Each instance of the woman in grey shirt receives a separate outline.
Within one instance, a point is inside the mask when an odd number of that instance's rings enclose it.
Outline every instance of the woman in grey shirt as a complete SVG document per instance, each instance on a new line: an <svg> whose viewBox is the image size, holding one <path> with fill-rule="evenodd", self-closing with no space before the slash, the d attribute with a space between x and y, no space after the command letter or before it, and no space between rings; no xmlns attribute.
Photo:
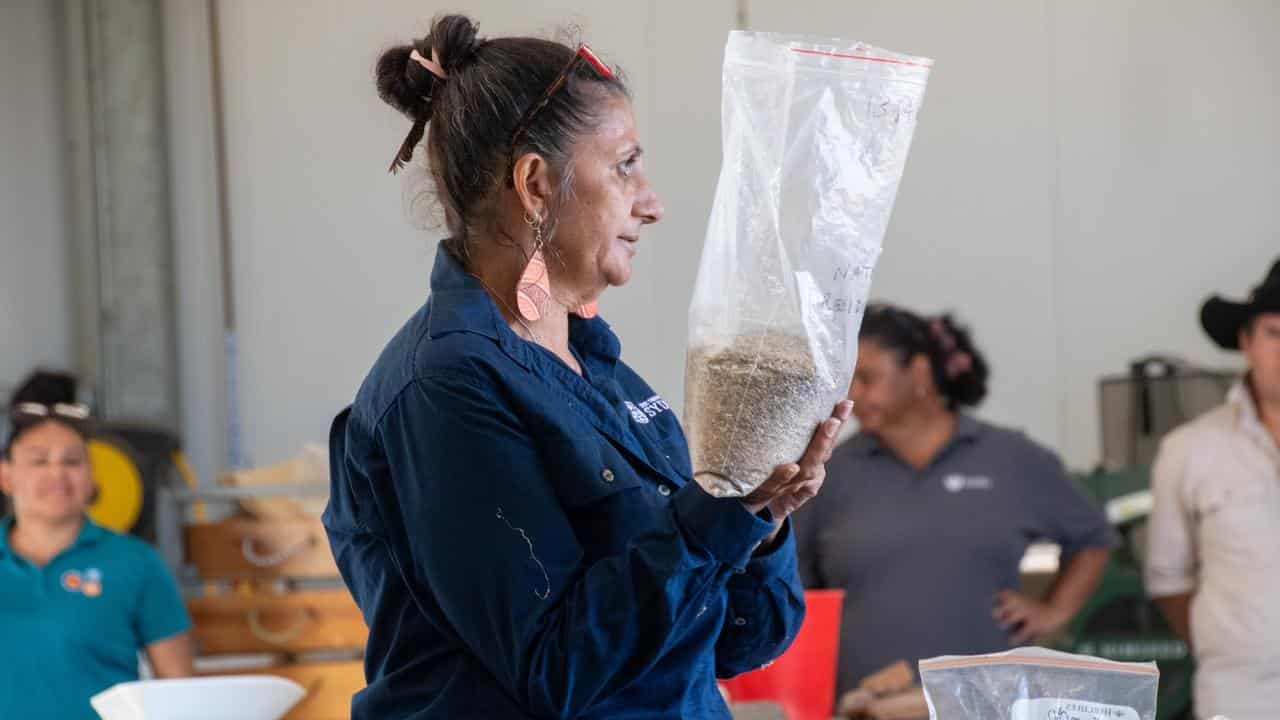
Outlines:
<svg viewBox="0 0 1280 720"><path fill-rule="evenodd" d="M1099 582L1114 535L1102 512L1068 479L1057 456L1019 432L984 423L963 412L984 399L989 368L966 331L949 316L930 319L886 304L869 307L860 332L858 363L850 390L860 429L829 461L827 491L796 516L802 576L807 587L845 589L838 685L842 694L861 687L865 696L893 692L913 683L918 660L944 654L974 654L1008 649L1060 628L1074 615ZM1049 539L1063 546L1061 572L1043 600L1018 593L1019 564L1029 542Z"/></svg>

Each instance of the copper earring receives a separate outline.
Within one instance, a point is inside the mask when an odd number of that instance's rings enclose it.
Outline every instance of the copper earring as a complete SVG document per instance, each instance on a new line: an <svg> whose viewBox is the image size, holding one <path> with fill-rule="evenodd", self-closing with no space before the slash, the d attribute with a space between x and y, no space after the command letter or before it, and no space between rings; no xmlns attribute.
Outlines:
<svg viewBox="0 0 1280 720"><path fill-rule="evenodd" d="M525 223L534 231L534 249L517 285L517 305L520 313L528 322L535 322L541 319L543 313L542 309L550 299L549 280L545 261L542 251L544 241L541 216L525 213Z"/></svg>
<svg viewBox="0 0 1280 720"><path fill-rule="evenodd" d="M536 322L542 318L542 309L551 298L549 283L549 276L543 252L544 243L542 222L539 216L526 213L524 219L527 225L535 232L535 248L517 286L517 306L522 317L529 322ZM577 308L576 314L585 319L595 318L598 314L598 302L592 301Z"/></svg>

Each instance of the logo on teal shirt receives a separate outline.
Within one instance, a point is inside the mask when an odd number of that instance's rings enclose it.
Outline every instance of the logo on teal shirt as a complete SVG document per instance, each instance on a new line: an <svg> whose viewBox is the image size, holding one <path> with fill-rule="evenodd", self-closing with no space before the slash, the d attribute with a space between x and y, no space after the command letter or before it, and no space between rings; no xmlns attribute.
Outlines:
<svg viewBox="0 0 1280 720"><path fill-rule="evenodd" d="M89 568L83 571L71 570L65 571L61 577L61 584L64 590L69 592L78 593L91 598L100 596L102 592L102 572L96 568Z"/></svg>

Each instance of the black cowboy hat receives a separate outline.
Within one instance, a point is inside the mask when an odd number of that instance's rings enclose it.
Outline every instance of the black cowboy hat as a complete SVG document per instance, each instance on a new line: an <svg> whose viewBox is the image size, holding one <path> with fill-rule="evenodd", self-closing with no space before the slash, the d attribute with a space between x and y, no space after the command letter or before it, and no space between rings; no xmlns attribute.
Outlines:
<svg viewBox="0 0 1280 720"><path fill-rule="evenodd" d="M1280 261L1276 261L1263 282L1253 290L1246 302L1233 302L1216 295L1208 299L1202 306L1200 316L1202 326L1213 341L1222 348L1230 350L1239 350L1239 332L1249 321L1258 315L1266 313L1280 313Z"/></svg>

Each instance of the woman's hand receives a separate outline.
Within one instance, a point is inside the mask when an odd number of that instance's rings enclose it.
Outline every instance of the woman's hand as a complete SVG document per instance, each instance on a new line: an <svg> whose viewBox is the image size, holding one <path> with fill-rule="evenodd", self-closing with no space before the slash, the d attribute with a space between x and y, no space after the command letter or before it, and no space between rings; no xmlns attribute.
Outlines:
<svg viewBox="0 0 1280 720"><path fill-rule="evenodd" d="M798 464L778 466L767 481L743 499L745 508L754 514L767 507L771 513L776 526L773 532L761 545L768 546L774 540L786 517L817 495L825 479L825 463L829 460L840 429L852 412L853 404L850 400L843 400L835 406L831 417L820 423Z"/></svg>
<svg viewBox="0 0 1280 720"><path fill-rule="evenodd" d="M1003 590L997 596L993 616L1003 629L1010 633L1011 645L1017 646L1059 630L1069 619L1050 603L1033 599L1013 590Z"/></svg>

